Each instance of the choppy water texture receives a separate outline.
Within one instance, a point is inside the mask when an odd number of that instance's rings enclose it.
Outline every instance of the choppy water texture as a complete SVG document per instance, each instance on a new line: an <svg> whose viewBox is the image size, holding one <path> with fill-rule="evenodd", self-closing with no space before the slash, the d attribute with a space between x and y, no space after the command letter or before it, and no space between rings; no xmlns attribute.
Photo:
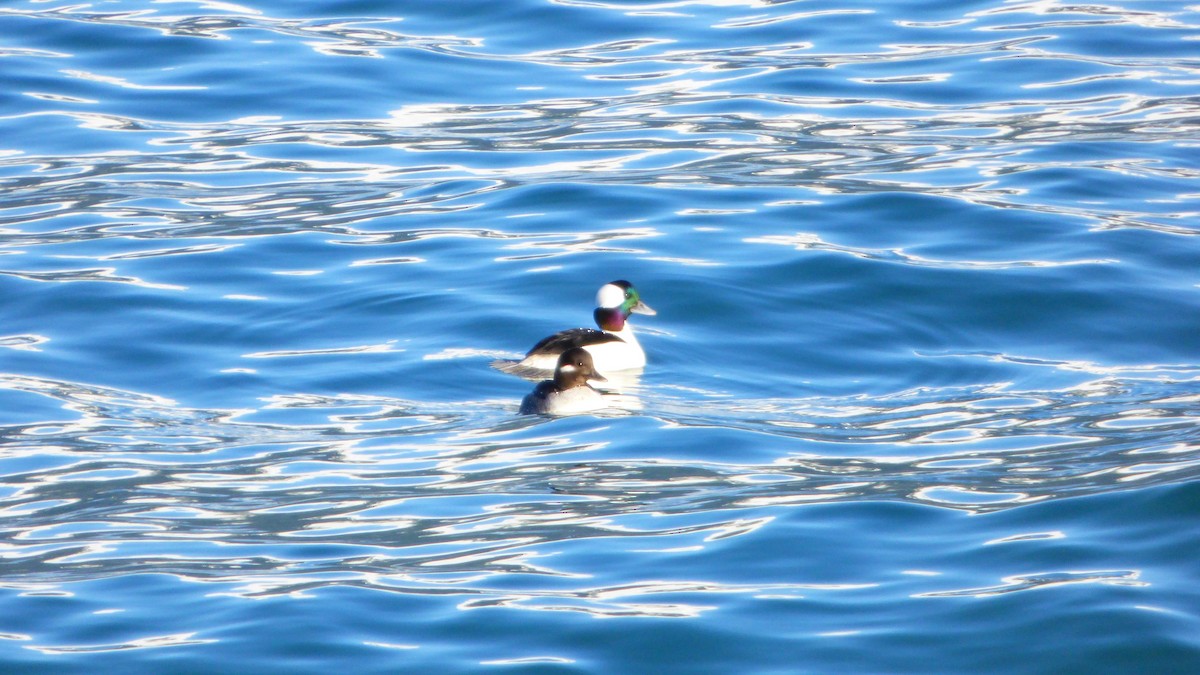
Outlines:
<svg viewBox="0 0 1200 675"><path fill-rule="evenodd" d="M0 6L0 666L6 672L1013 672L1200 672L1200 246L1200 7L1179 2L1074 4L1046 1L835 3L752 0L514 0L510 2L28 2ZM635 318L651 364L614 411L561 419L515 415L530 383L488 368L557 329L589 323L596 287L618 277L633 280L659 316Z"/></svg>

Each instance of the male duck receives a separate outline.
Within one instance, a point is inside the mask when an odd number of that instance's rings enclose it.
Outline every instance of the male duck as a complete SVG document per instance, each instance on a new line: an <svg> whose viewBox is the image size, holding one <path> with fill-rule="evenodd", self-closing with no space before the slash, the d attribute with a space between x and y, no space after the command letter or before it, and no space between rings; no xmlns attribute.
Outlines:
<svg viewBox="0 0 1200 675"><path fill-rule="evenodd" d="M569 349L582 348L589 352L598 370L605 372L639 369L646 365L646 357L628 321L631 314L656 315L655 311L642 301L636 288L629 281L617 280L604 285L597 292L594 318L600 330L585 328L577 328L561 331L541 340L519 361L496 361L491 365L503 371L521 375L553 370L559 357Z"/></svg>

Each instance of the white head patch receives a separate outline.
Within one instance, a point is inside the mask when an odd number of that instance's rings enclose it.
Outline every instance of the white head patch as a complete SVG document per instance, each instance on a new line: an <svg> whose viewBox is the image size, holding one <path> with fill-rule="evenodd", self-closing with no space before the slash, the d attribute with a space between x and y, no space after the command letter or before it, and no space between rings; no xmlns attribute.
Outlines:
<svg viewBox="0 0 1200 675"><path fill-rule="evenodd" d="M613 284L607 284L599 289L596 298L596 303L598 307L607 308L616 308L621 306L625 301L625 291L620 287Z"/></svg>

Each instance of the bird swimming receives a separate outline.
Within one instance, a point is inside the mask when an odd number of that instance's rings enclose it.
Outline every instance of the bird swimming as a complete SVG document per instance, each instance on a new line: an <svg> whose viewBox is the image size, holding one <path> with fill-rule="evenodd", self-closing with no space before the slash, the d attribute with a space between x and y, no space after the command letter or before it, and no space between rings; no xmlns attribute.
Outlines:
<svg viewBox="0 0 1200 675"><path fill-rule="evenodd" d="M549 414L560 415L586 412L608 407L606 400L601 393L588 384L588 380L606 381L605 377L596 372L591 354L583 348L576 347L567 350L558 357L553 379L542 381L523 399L519 410L519 414Z"/></svg>
<svg viewBox="0 0 1200 675"><path fill-rule="evenodd" d="M589 352L598 370L608 372L643 368L646 363L646 356L636 337L628 320L631 314L655 315L656 311L643 302L637 289L628 281L616 280L602 286L596 294L596 306L593 315L599 329L577 328L560 331L541 340L519 361L496 360L492 366L502 371L524 376L540 375L555 369L559 355L573 348L582 348Z"/></svg>

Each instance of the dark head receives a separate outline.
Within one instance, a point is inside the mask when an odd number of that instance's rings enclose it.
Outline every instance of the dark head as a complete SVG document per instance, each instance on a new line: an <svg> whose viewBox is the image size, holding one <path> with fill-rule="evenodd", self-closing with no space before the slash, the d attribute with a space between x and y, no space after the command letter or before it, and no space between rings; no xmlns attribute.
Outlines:
<svg viewBox="0 0 1200 675"><path fill-rule="evenodd" d="M615 310L622 315L622 321L632 313L655 315L655 311L641 301L638 291L630 282L623 280L617 280L607 284L598 291L596 298L597 310ZM597 323L600 324L600 317L597 313Z"/></svg>
<svg viewBox="0 0 1200 675"><path fill-rule="evenodd" d="M554 379L555 386L561 390L586 385L588 380L607 381L604 377L595 371L592 356L588 351L582 348L576 347L562 353L557 362Z"/></svg>

